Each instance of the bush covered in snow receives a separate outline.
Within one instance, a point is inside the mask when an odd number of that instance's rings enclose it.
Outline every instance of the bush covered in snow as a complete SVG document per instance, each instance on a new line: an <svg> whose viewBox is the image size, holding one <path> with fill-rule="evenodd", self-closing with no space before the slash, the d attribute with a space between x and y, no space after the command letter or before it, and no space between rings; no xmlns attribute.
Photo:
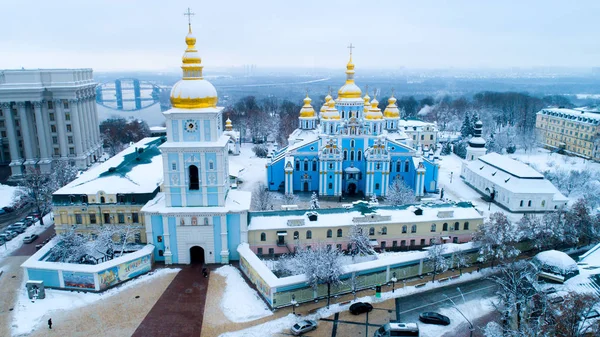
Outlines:
<svg viewBox="0 0 600 337"><path fill-rule="evenodd" d="M549 250L537 254L532 261L541 271L563 276L566 280L579 274L579 270L577 264L570 256L563 252L554 250Z"/></svg>

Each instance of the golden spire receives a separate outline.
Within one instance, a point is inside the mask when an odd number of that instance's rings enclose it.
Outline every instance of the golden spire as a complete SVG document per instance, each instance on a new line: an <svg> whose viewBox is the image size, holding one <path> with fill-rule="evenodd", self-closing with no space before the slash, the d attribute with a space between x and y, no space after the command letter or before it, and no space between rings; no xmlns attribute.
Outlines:
<svg viewBox="0 0 600 337"><path fill-rule="evenodd" d="M384 111L384 117L387 118L399 118L400 116L400 112L396 104L397 99L394 97L395 91L392 87L392 94L390 98L388 100L388 105Z"/></svg>
<svg viewBox="0 0 600 337"><path fill-rule="evenodd" d="M299 117L302 118L312 118L316 117L316 115L314 109L311 104L310 104L312 100L311 99L308 95L308 91L307 90L306 95L306 96L303 101L304 103L303 107L301 108Z"/></svg>
<svg viewBox="0 0 600 337"><path fill-rule="evenodd" d="M347 76L345 84L338 91L338 98L360 98L362 94L360 89L354 82L354 75L355 73L354 68L354 64L352 60L352 49L356 48L352 44L351 43L348 47L350 51L350 57L346 67L347 68L345 72Z"/></svg>
<svg viewBox="0 0 600 337"><path fill-rule="evenodd" d="M228 131L232 131L232 121L228 118L230 117L228 117L225 124L225 130Z"/></svg>

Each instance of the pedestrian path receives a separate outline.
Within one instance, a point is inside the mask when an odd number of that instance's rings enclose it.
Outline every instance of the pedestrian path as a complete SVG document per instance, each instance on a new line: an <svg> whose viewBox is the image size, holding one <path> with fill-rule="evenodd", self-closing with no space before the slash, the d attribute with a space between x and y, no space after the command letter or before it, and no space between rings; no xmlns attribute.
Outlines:
<svg viewBox="0 0 600 337"><path fill-rule="evenodd" d="M136 330L133 335L138 337L155 336L200 336L202 327L208 283L209 278L202 277L202 265L188 265L186 266L178 266L181 270L166 289Z"/></svg>

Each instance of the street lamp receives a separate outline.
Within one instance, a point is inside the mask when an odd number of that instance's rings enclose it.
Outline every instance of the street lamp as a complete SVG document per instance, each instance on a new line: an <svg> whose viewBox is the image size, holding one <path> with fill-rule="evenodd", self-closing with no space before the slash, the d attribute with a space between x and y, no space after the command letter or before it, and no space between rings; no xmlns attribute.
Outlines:
<svg viewBox="0 0 600 337"><path fill-rule="evenodd" d="M393 272L393 277L391 279L393 287L392 291L394 294L395 288L395 283L397 282L396 273L397 272Z"/></svg>
<svg viewBox="0 0 600 337"><path fill-rule="evenodd" d="M464 302L466 305L466 301L464 295L461 290L460 287L455 288L457 289L461 296L463 300L463 304Z"/></svg>
<svg viewBox="0 0 600 337"><path fill-rule="evenodd" d="M460 311L453 300L445 294L442 295L452 303L454 308L459 312L468 323L469 324L470 336L471 337L473 336L474 327L470 320ZM461 294L462 296L462 291ZM464 296L463 299L464 301Z"/></svg>
<svg viewBox="0 0 600 337"><path fill-rule="evenodd" d="M291 297L291 302L290 302L292 305L293 311L293 315L296 316L295 312L295 308L297 304L297 301L295 300L295 296L293 293Z"/></svg>

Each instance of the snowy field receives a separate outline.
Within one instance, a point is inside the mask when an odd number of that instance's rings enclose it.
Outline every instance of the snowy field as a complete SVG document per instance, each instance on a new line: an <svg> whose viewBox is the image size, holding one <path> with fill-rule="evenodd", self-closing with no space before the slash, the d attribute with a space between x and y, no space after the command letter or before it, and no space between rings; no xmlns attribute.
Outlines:
<svg viewBox="0 0 600 337"><path fill-rule="evenodd" d="M531 166L539 172L542 173L547 170L554 171L558 169L567 171L576 170L586 170L600 172L600 163L577 157L572 157L555 153L543 148L534 148L531 152L526 152L519 150L513 154L507 155L509 157L527 164Z"/></svg>
<svg viewBox="0 0 600 337"><path fill-rule="evenodd" d="M12 186L0 184L0 208L4 207L9 206L13 203L14 199L14 197L15 191L19 188Z"/></svg>
<svg viewBox="0 0 600 337"><path fill-rule="evenodd" d="M108 300L113 296L118 295L122 290L148 282L166 274L173 273L177 273L181 270L177 268L170 269L164 268L141 276L122 285L108 290L102 293L90 293L76 292L46 289L46 299L33 301L28 298L27 292L25 286L26 279L20 289L19 296L14 311L12 330L13 335L26 335L33 331L37 325L41 324L45 315L54 311L61 310L70 310L89 305L97 301L104 300Z"/></svg>
<svg viewBox="0 0 600 337"><path fill-rule="evenodd" d="M220 337L263 337L270 336L284 332L288 332L289 327L298 321L307 319L312 320L317 320L328 317L340 312L348 310L351 303L343 304L336 303L331 305L329 309L325 307L319 309L316 313L300 317L289 314L281 318L248 328L243 330L221 334ZM381 293L380 299L373 296L365 296L356 299L361 302L378 303L391 299L410 295L423 292L440 287L464 282L489 276L493 271L486 269L479 272L466 273L458 278L445 282L441 284L437 282L429 282L424 286L420 288L416 288L412 286L396 289L395 292L389 292ZM441 313L447 315L452 321L450 328L446 327L441 328L433 325L420 324L421 336L426 337L439 337L442 330L451 331L453 326L455 329L464 320L456 310L448 308L441 310ZM472 320L486 315L494 310L490 299L484 299L479 301L471 301L461 304L457 303L459 308L469 313L468 317ZM238 289L232 289L227 286L224 297L228 296L228 292L234 292L234 294L229 296L237 296ZM251 290L255 295L257 301L263 302L253 290ZM244 302L245 305L250 303Z"/></svg>
<svg viewBox="0 0 600 337"><path fill-rule="evenodd" d="M231 266L223 266L216 270L216 273L224 277L226 281L225 293L221 300L221 309L225 315L230 321L238 323L250 321L272 315L272 313L264 302L259 296L257 292L250 288L241 275L239 270Z"/></svg>
<svg viewBox="0 0 600 337"><path fill-rule="evenodd" d="M54 223L52 213L48 213L44 218L44 226L40 226L39 221L37 221L31 226L26 229L25 232L20 234L16 237L11 240L0 246L0 261L11 254L16 250L20 248L24 244L22 239L26 236L33 234L39 234L45 231L50 226Z"/></svg>

